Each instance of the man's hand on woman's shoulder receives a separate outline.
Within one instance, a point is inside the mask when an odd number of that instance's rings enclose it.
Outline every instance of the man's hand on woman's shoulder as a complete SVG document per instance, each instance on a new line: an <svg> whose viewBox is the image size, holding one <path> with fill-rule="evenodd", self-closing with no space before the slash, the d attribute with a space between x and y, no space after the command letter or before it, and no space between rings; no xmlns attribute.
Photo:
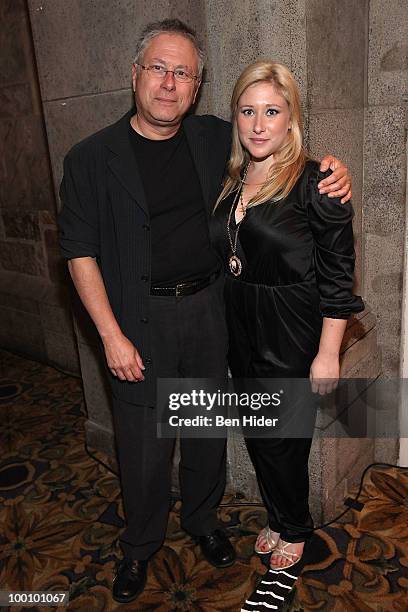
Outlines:
<svg viewBox="0 0 408 612"><path fill-rule="evenodd" d="M341 198L341 203L345 203L350 200L352 196L351 187L351 176L349 173L348 169L343 163L343 162L332 155L327 155L322 159L320 166L320 171L325 173L328 169L332 169L332 174L320 182L318 186L320 194L324 194L327 193L330 198L336 197Z"/></svg>

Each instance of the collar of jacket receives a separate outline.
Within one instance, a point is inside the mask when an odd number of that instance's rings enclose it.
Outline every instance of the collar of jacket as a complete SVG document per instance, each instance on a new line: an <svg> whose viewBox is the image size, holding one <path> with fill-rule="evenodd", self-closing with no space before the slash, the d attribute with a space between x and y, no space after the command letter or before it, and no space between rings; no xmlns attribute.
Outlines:
<svg viewBox="0 0 408 612"><path fill-rule="evenodd" d="M129 139L129 122L135 111L133 109L125 114L120 120L115 123L107 133L106 144L113 153L112 157L108 160L108 164L111 169L123 186L137 202L140 207L148 214L148 208L141 178L139 172L135 171L134 152ZM209 170L210 160L210 154L209 139L203 126L191 115L184 118L183 125L190 150L199 178L207 211L208 213L211 204L210 199L210 174Z"/></svg>

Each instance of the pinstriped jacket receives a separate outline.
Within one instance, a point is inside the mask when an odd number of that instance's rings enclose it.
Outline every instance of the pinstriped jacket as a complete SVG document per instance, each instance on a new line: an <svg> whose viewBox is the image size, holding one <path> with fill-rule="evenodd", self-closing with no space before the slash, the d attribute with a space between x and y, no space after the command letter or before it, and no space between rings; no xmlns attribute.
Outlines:
<svg viewBox="0 0 408 612"><path fill-rule="evenodd" d="M59 218L61 253L67 259L89 256L96 258L102 274L110 304L123 333L136 345L146 365L146 382L136 384L119 380L108 374L113 394L123 401L147 405L153 405L155 392L155 369L150 354L149 309L150 272L151 254L149 212L128 131L130 118L134 111L130 111L117 122L80 142L71 149L64 159L64 173L59 194L63 205ZM183 126L194 163L198 173L208 217L211 213L219 190L230 148L230 124L213 116L201 116L189 115L183 121Z"/></svg>

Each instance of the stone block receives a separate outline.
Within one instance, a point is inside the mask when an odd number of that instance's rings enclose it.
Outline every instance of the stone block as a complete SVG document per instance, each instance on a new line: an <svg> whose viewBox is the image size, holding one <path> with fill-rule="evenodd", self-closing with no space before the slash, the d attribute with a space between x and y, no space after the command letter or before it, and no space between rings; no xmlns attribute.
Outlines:
<svg viewBox="0 0 408 612"><path fill-rule="evenodd" d="M363 242L361 234L361 215L355 215L353 220L354 238L354 246L356 259L355 260L354 278L353 287L353 293L357 295L362 295L364 284L363 277L364 273L363 256ZM360 227L357 226L360 221Z"/></svg>
<svg viewBox="0 0 408 612"><path fill-rule="evenodd" d="M51 185L50 170L43 125L41 117L27 115L27 116L0 121L0 141L1 145L0 164L0 205L4 208L27 208L32 210L43 209L53 210L55 205Z"/></svg>
<svg viewBox="0 0 408 612"><path fill-rule="evenodd" d="M319 449L319 456L321 475L321 491L320 491L322 502L322 519L325 521L328 516L327 508L329 508L329 514L332 514L333 508L333 503L332 498L334 494L339 498L339 493L336 489L337 482L336 473L337 472L336 465L337 459L336 452L337 440L334 438L325 438L320 440Z"/></svg>
<svg viewBox="0 0 408 612"><path fill-rule="evenodd" d="M70 292L69 288L68 281L71 282L67 276L63 284L45 283L45 288L44 292L43 301L49 304L65 308L71 312Z"/></svg>
<svg viewBox="0 0 408 612"><path fill-rule="evenodd" d="M335 440L336 448L336 477L337 485L345 481L346 485L346 489L349 493L351 488L357 484L359 477L366 466L374 461L374 452L375 442L373 439L361 438L339 438Z"/></svg>
<svg viewBox="0 0 408 612"><path fill-rule="evenodd" d="M389 334L393 335L394 333L400 336L401 330L401 317L403 298L402 293L390 293L387 297L386 290L376 292L377 298L377 303L378 311L377 315L379 323L379 337ZM399 284L398 278L392 279L389 283L394 291ZM389 328L385 334L385 327ZM389 324L385 324L388 320Z"/></svg>
<svg viewBox="0 0 408 612"><path fill-rule="evenodd" d="M13 2L3 3L1 7L2 11L0 14L3 21L11 16L19 15L20 17L24 13L26 8L25 4L25 0L13 0Z"/></svg>
<svg viewBox="0 0 408 612"><path fill-rule="evenodd" d="M45 274L51 281L57 285L65 285L71 282L67 267L67 262L61 255L58 236L58 230L53 227L49 227L43 231L44 246L44 250L46 261L46 269Z"/></svg>
<svg viewBox="0 0 408 612"><path fill-rule="evenodd" d="M288 39L286 44L290 44L290 52L291 58L290 65L287 64L293 74L300 89L300 97L304 112L305 127L308 125L308 86L307 63L307 47L306 10L306 1L300 0L290 4L283 2L281 4L281 10L286 16L286 20L289 24L289 30L285 27L285 37ZM268 28L264 28L264 38L269 41L269 45L274 45L268 56L273 58L278 57L278 51L279 45L283 42L279 35L281 21L274 21L273 26L275 30L274 35L270 36L268 32ZM264 4L269 4L268 0Z"/></svg>
<svg viewBox="0 0 408 612"><path fill-rule="evenodd" d="M76 342L73 335L59 333L43 327L43 334L45 343L47 363L49 363L69 373L77 375L80 373L77 349Z"/></svg>
<svg viewBox="0 0 408 612"><path fill-rule="evenodd" d="M363 195L364 209L364 231L385 236L401 230L405 223L405 179L406 157L405 112L403 107L382 106L367 109L365 119L364 166L364 191Z"/></svg>
<svg viewBox="0 0 408 612"><path fill-rule="evenodd" d="M38 212L27 212L16 210L11 211L4 210L2 214L6 238L18 238L28 240L39 241L41 237L39 223Z"/></svg>
<svg viewBox="0 0 408 612"><path fill-rule="evenodd" d="M39 304L37 301L30 297L25 298L1 291L0 294L0 305L5 307L24 312L40 315Z"/></svg>
<svg viewBox="0 0 408 612"><path fill-rule="evenodd" d="M392 377L399 376L401 363L401 359L399 349L400 345L401 344L395 341L389 344L385 339L380 343L382 358L381 366L384 377Z"/></svg>
<svg viewBox="0 0 408 612"><path fill-rule="evenodd" d="M135 43L140 31L147 23L169 17L169 1L163 0L152 3L146 0L119 0L113 4L110 0L100 0L96 3L79 0L72 0L68 3L29 0L30 17L42 95L42 99L46 101L124 89L131 86L131 67L134 57Z"/></svg>
<svg viewBox="0 0 408 612"><path fill-rule="evenodd" d="M53 283L60 284L66 282L67 270L66 261L62 258L59 247L54 247L46 246L46 258L47 274L49 278Z"/></svg>
<svg viewBox="0 0 408 612"><path fill-rule="evenodd" d="M56 284L56 283L46 281L44 295L42 301L47 304L56 306L67 310L70 314L71 319L73 324L71 293L71 288L72 282L67 269L65 269L65 273L64 282Z"/></svg>
<svg viewBox="0 0 408 612"><path fill-rule="evenodd" d="M309 488L310 486L309 503L310 511L315 523L319 524L323 522L323 510L326 500L322 496L322 481L321 458L321 445L322 439L315 437L313 438L309 458Z"/></svg>
<svg viewBox="0 0 408 612"><path fill-rule="evenodd" d="M374 379L380 375L386 375L382 361L382 353L383 353L381 345L378 343L376 351L368 355L365 359L360 361L354 366L350 367L347 373L347 378Z"/></svg>
<svg viewBox="0 0 408 612"><path fill-rule="evenodd" d="M389 0L386 4L381 0L370 0L369 23L368 74L368 105L400 104L403 98L408 95L408 69L407 5L405 0Z"/></svg>
<svg viewBox="0 0 408 612"><path fill-rule="evenodd" d="M119 469L117 459L114 435L112 431L103 427L98 423L88 420L85 422L86 442L86 446L89 454L102 463L112 471L117 474L119 473Z"/></svg>
<svg viewBox="0 0 408 612"><path fill-rule="evenodd" d="M394 465L398 465L398 460L400 440L397 438L380 438L375 441L375 461L377 462L388 463Z"/></svg>
<svg viewBox="0 0 408 612"><path fill-rule="evenodd" d="M373 461L374 453L374 441L348 438L324 438L316 442L316 454L319 458L319 467L321 474L321 488L318 494L320 498L322 506L321 520L326 521L332 520L338 512L344 509L344 500L350 493L351 489L355 488L359 482L364 468ZM347 472L344 467L348 461L349 468Z"/></svg>
<svg viewBox="0 0 408 612"><path fill-rule="evenodd" d="M227 463L228 487L235 493L243 494L247 500L260 500L260 495L256 480L255 472L247 451L243 437L235 433L229 436L227 450Z"/></svg>
<svg viewBox="0 0 408 612"><path fill-rule="evenodd" d="M34 242L35 255L37 262L38 271L39 275L45 278L47 278L47 272L46 263L44 255L44 248L42 243L40 242L36 242L35 244Z"/></svg>
<svg viewBox="0 0 408 612"><path fill-rule="evenodd" d="M257 2L235 3L233 12L231 8L231 3L226 0L205 0L207 18L209 70L208 79L213 85L213 113L227 119L230 117L229 105L233 87L239 75L248 64L262 58L270 58L283 63L293 70L305 97L306 93L304 65L305 54L304 15L300 3L288 3L281 0L273 2L262 0ZM291 36L293 29L299 37Z"/></svg>
<svg viewBox="0 0 408 612"><path fill-rule="evenodd" d="M70 308L65 305L65 307L53 305L43 301L40 305L40 314L43 328L58 334L68 336L74 337L72 317Z"/></svg>
<svg viewBox="0 0 408 612"><path fill-rule="evenodd" d="M363 127L364 115L363 110L357 109L352 112L344 110L310 111L309 116L309 149L317 159L321 159L328 154L333 154L347 165L351 173L353 184L353 205L355 216L353 222L354 230L357 235L361 234L362 215L363 147Z"/></svg>
<svg viewBox="0 0 408 612"><path fill-rule="evenodd" d="M5 270L21 272L25 274L36 275L40 274L35 248L32 244L28 244L11 242L0 241L0 264Z"/></svg>
<svg viewBox="0 0 408 612"><path fill-rule="evenodd" d="M212 107L212 94L213 96L212 88L212 84L206 82L201 85L199 93L193 110L195 114L201 115L206 114L213 114Z"/></svg>
<svg viewBox="0 0 408 612"><path fill-rule="evenodd" d="M2 291L19 297L25 298L27 297L32 300L38 302L43 300L46 293L47 284L45 280L39 277L25 274L13 271L0 270L0 282Z"/></svg>
<svg viewBox="0 0 408 612"><path fill-rule="evenodd" d="M401 296L397 299L393 300L385 295L378 297L376 304L378 311L377 315L378 327L378 340L380 345L384 348L393 346L395 347L396 355L399 355L401 335L401 315L402 301Z"/></svg>
<svg viewBox="0 0 408 612"><path fill-rule="evenodd" d="M374 304L380 295L396 298L401 294L402 278L402 273L404 261L404 247L405 241L404 234L400 229L396 232L383 233L380 235L368 232L365 233L364 251L365 255L365 294L374 311L376 310Z"/></svg>
<svg viewBox="0 0 408 612"><path fill-rule="evenodd" d="M56 218L55 211L44 210L40 210L39 213L39 217L41 226L45 227L48 226L56 227Z"/></svg>
<svg viewBox="0 0 408 612"><path fill-rule="evenodd" d="M375 435L384 431L379 429L384 423L375 421L375 411L371 410L370 406L374 405L367 389L372 393L380 387L378 379L381 373L381 353L376 344L375 329L368 334L369 338L361 340L353 346L349 353L349 359L346 368L341 367L341 381L335 393L320 399L316 423L316 435L325 438L349 437ZM390 405L389 418L396 414L388 401L382 405ZM375 405L380 406L381 402L377 392ZM358 350L360 343L364 345L362 350ZM373 344L375 349L370 350Z"/></svg>
<svg viewBox="0 0 408 612"><path fill-rule="evenodd" d="M378 339L383 355L383 370L388 375L398 375L401 342L402 294L401 289L405 239L402 231L378 235L366 232L364 245L365 261L365 287L364 294L377 318L378 328Z"/></svg>
<svg viewBox="0 0 408 612"><path fill-rule="evenodd" d="M4 87L0 87L0 119L15 117L33 113L33 105L31 88L28 83L21 83L12 85Z"/></svg>
<svg viewBox="0 0 408 612"><path fill-rule="evenodd" d="M48 228L44 230L44 242L46 247L55 249L59 247L59 244L58 231L56 227L54 228Z"/></svg>
<svg viewBox="0 0 408 612"><path fill-rule="evenodd" d="M133 102L132 93L130 87L126 90L99 95L87 96L61 101L45 102L44 107L49 147L53 171L55 193L58 194L63 168L63 158L72 146L91 134L115 122L132 107Z"/></svg>
<svg viewBox="0 0 408 612"><path fill-rule="evenodd" d="M350 371L361 361L367 359L369 355L373 354L378 350L377 341L377 330L374 328L358 341L348 348L343 354L341 360L341 378L350 378Z"/></svg>
<svg viewBox="0 0 408 612"><path fill-rule="evenodd" d="M70 300L72 308L75 333L79 343L88 345L95 350L99 350L100 346L100 341L98 332L93 322L82 303L71 281L70 282L69 288L70 290Z"/></svg>
<svg viewBox="0 0 408 612"><path fill-rule="evenodd" d="M82 343L78 343L78 348L84 391L86 406L89 420L106 429L112 430L110 391L108 383L102 353L96 348Z"/></svg>
<svg viewBox="0 0 408 612"><path fill-rule="evenodd" d="M375 328L376 324L376 317L370 310L367 304L365 310L362 312L352 316L349 320L347 326L343 339L341 349L341 354Z"/></svg>
<svg viewBox="0 0 408 612"><path fill-rule="evenodd" d="M34 314L0 306L0 345L4 348L42 362L46 361L46 353L40 317Z"/></svg>
<svg viewBox="0 0 408 612"><path fill-rule="evenodd" d="M24 81L27 77L28 68L27 70L25 50L29 42L29 33L27 25L26 10L23 0L14 0L11 2L2 2L0 6L0 21L2 25L0 29L0 86L7 85Z"/></svg>
<svg viewBox="0 0 408 612"><path fill-rule="evenodd" d="M70 307L70 295L67 288L63 285L55 285L48 283L46 279L40 277L23 274L19 272L0 271L0 305L16 310L41 316L43 326L56 332L68 335L73 335L73 328Z"/></svg>
<svg viewBox="0 0 408 612"><path fill-rule="evenodd" d="M339 109L344 108L361 109L364 104L365 72L365 54L366 22L368 10L368 0L361 0L357 3L353 0L331 0L329 9L321 0L309 0L306 4L306 10L308 90L310 107L312 111L319 109Z"/></svg>

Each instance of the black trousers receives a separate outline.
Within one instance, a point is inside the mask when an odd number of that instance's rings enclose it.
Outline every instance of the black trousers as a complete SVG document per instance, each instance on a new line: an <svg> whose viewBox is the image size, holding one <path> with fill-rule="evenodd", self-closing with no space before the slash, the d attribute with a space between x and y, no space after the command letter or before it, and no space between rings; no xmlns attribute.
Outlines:
<svg viewBox="0 0 408 612"><path fill-rule="evenodd" d="M282 540L289 542L302 542L312 537L313 520L309 510L309 479L308 462L315 424L319 397L311 392L310 383L305 372L299 372L304 376L295 379L281 377L269 380L278 380L284 391L284 401L280 407L272 409L270 414L266 411L264 416L279 417L278 437L245 437L246 446L254 468L259 488L268 516L269 527L274 531L280 533ZM250 391L265 391L263 379L237 379L236 387Z"/></svg>
<svg viewBox="0 0 408 612"><path fill-rule="evenodd" d="M119 462L126 523L126 527L120 539L125 556L132 559L146 559L160 548L165 537L169 510L172 460L175 439L157 438L155 408L133 405L113 398L113 417ZM227 333L222 292L224 280L220 277L215 283L191 296L177 298L152 296L150 314L152 341L152 355L159 377L216 378L226 379L227 373ZM181 522L183 529L193 535L206 535L218 528L217 508L224 492L226 477L226 439L193 439L181 438L180 443L181 456L179 470L182 501Z"/></svg>
<svg viewBox="0 0 408 612"><path fill-rule="evenodd" d="M293 438L245 438L246 446L255 470L260 491L263 501L268 513L268 523L270 528L280 534L282 539L289 542L301 542L310 538L312 534L313 521L309 511L308 499L309 495L309 485L308 462L312 438L305 439Z"/></svg>

